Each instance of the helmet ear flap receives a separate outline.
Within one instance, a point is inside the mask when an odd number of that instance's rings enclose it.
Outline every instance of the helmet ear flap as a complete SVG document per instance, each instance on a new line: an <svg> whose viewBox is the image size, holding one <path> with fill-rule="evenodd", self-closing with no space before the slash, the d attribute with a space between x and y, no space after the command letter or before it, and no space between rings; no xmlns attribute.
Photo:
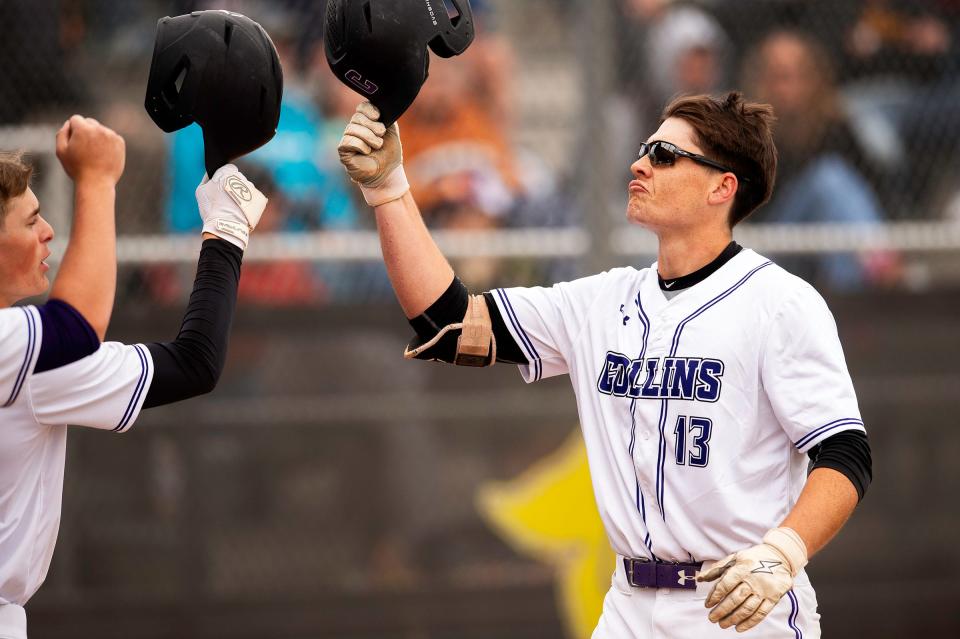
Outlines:
<svg viewBox="0 0 960 639"><path fill-rule="evenodd" d="M452 57L460 52L454 50L446 41L440 33L428 43L430 50L440 57L444 58L448 58Z"/></svg>
<svg viewBox="0 0 960 639"><path fill-rule="evenodd" d="M199 70L192 69L190 55L186 52L178 52L170 49L170 44L188 35L193 25L175 21L168 17L158 20L156 39L146 92L145 107L148 113L161 130L169 133L187 126L195 121L192 111L192 75Z"/></svg>
<svg viewBox="0 0 960 639"><path fill-rule="evenodd" d="M160 90L160 96L169 109L175 109L180 101L188 75L190 71L190 59L186 56L182 56L180 60L172 70L167 79L163 84Z"/></svg>
<svg viewBox="0 0 960 639"><path fill-rule="evenodd" d="M438 4L445 5L448 1L457 13L452 18L447 8L434 15L438 24L439 32L428 43L430 49L439 57L447 58L462 54L473 41L474 35L472 11L468 0L437 0Z"/></svg>

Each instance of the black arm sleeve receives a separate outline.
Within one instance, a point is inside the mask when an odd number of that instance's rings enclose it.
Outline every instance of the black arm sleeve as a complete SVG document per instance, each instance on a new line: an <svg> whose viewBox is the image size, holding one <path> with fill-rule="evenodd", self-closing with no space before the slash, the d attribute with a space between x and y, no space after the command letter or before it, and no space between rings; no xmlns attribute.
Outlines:
<svg viewBox="0 0 960 639"><path fill-rule="evenodd" d="M423 314L408 321L417 333L416 344L421 344L433 339L442 328L450 324L462 322L467 310L469 292L456 275L448 288ZM520 364L528 362L506 326L491 293L484 294L491 317L493 333L496 341L498 362ZM434 359L449 363L454 361L459 331L450 331L426 353L422 354L421 359Z"/></svg>
<svg viewBox="0 0 960 639"><path fill-rule="evenodd" d="M144 403L144 409L164 405L210 392L215 387L225 363L229 333L236 305L243 250L223 240L208 239L203 242L194 285L178 336L173 342L147 344L154 363L153 380Z"/></svg>
<svg viewBox="0 0 960 639"><path fill-rule="evenodd" d="M812 462L811 471L816 468L830 468L845 475L851 482L857 490L859 500L862 500L872 480L872 459L868 437L863 431L847 430L827 438L812 448L809 453Z"/></svg>
<svg viewBox="0 0 960 639"><path fill-rule="evenodd" d="M515 364L527 364L528 360L509 331L503 319L492 293L486 291L484 295L491 317L493 331L497 347L497 361Z"/></svg>
<svg viewBox="0 0 960 639"><path fill-rule="evenodd" d="M52 298L37 308L41 319L42 330L42 341L34 372L39 373L51 370L79 360L92 354L99 349L100 341L95 331L83 315L67 302Z"/></svg>

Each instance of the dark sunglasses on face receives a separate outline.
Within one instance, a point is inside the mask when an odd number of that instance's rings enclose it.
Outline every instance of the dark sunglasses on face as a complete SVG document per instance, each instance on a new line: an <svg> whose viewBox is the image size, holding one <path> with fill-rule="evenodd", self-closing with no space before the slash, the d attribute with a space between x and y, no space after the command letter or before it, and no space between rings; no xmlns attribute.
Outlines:
<svg viewBox="0 0 960 639"><path fill-rule="evenodd" d="M654 141L653 143L641 143L638 159L648 155L652 166L673 166L679 157L688 158L700 164L714 168L724 172L734 173L743 182L749 181L739 176L734 170L704 156L685 151L668 142L660 141Z"/></svg>

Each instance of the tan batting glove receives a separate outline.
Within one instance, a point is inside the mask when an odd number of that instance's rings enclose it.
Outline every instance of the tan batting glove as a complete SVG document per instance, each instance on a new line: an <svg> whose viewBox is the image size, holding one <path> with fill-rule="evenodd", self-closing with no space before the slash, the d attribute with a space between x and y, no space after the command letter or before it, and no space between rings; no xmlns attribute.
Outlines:
<svg viewBox="0 0 960 639"><path fill-rule="evenodd" d="M745 632L761 622L792 587L794 578L808 562L805 543L793 529L785 527L770 529L763 537L763 543L727 556L698 574L697 581L706 582L720 578L708 595L705 606L712 609L707 617L725 629L735 625L737 632Z"/></svg>
<svg viewBox="0 0 960 639"><path fill-rule="evenodd" d="M377 108L369 102L362 102L347 126L338 147L339 157L350 178L359 185L367 203L373 207L402 198L410 189L402 165L402 150L399 134L399 127L396 122L387 129L379 120L380 114Z"/></svg>

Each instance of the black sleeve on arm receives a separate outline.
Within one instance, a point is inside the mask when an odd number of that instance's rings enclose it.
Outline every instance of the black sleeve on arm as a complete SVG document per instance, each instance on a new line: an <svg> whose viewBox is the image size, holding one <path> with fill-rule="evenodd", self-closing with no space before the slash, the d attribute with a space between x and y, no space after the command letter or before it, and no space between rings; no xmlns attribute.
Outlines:
<svg viewBox="0 0 960 639"><path fill-rule="evenodd" d="M87 357L99 349L100 341L95 331L81 313L68 303L62 300L52 298L37 308L41 319L42 331L42 341L34 372L39 373L55 369Z"/></svg>
<svg viewBox="0 0 960 639"><path fill-rule="evenodd" d="M868 438L864 432L856 430L843 431L824 440L812 448L809 452L812 463L811 471L816 468L830 468L845 475L856 488L858 495L858 500L862 500L872 479L872 457Z"/></svg>
<svg viewBox="0 0 960 639"><path fill-rule="evenodd" d="M178 336L173 342L147 344L154 363L153 380L144 403L145 409L183 400L213 391L225 364L229 332L235 310L243 251L227 241L208 239L203 242L194 285Z"/></svg>
<svg viewBox="0 0 960 639"><path fill-rule="evenodd" d="M445 291L423 314L408 321L417 333L416 343L421 344L432 340L442 328L450 324L462 322L467 310L469 292L462 282L456 276ZM507 328L490 293L484 295L491 317L493 332L497 348L497 361L518 364L527 363L526 359ZM449 363L453 363L455 357L457 340L461 331L450 331L439 340L421 359L434 359Z"/></svg>
<svg viewBox="0 0 960 639"><path fill-rule="evenodd" d="M509 331L503 319L492 293L486 292L484 294L491 317L494 336L496 340L497 350L497 361L516 364L527 364L528 360Z"/></svg>

